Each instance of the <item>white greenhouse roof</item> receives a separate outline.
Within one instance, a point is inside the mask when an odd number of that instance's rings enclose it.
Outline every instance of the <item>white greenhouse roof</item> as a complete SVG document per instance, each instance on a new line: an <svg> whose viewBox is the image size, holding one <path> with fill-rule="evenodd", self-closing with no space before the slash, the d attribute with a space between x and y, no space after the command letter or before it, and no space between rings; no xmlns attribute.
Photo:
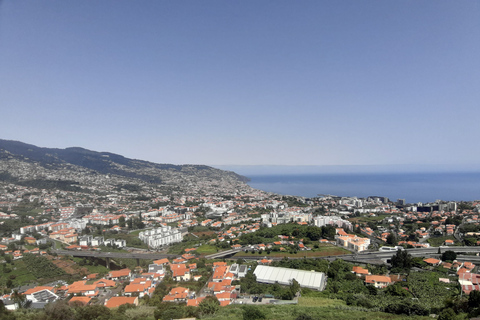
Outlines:
<svg viewBox="0 0 480 320"><path fill-rule="evenodd" d="M321 272L310 271L268 266L260 265L255 268L254 273L256 276L258 282L274 284L276 282L282 285L289 285L291 280L294 279L299 283L301 287L304 287L321 291L325 288L325 274Z"/></svg>

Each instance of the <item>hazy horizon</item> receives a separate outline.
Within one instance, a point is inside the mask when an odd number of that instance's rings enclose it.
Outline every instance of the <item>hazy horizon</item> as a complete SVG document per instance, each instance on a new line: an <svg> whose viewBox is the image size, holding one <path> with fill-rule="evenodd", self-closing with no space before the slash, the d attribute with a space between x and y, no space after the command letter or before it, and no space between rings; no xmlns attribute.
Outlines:
<svg viewBox="0 0 480 320"><path fill-rule="evenodd" d="M300 175L323 174L353 174L357 173L361 174L392 173L428 173L463 172L480 172L480 165L461 165L457 166L443 165L400 165L324 165L320 166L312 165L295 166L271 165L211 165L213 167L224 170L233 171L236 173L247 176L274 175Z"/></svg>

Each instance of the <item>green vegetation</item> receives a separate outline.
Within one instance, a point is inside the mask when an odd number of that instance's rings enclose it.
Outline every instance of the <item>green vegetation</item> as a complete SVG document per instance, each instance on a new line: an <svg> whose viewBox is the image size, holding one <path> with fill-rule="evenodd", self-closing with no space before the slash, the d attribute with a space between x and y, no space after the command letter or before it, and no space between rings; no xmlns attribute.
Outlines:
<svg viewBox="0 0 480 320"><path fill-rule="evenodd" d="M101 275L107 274L108 273L110 269L106 268L106 266L99 263L101 262L96 260L91 259L75 257L70 258L79 265L79 266L84 267L88 270L89 273L97 273Z"/></svg>
<svg viewBox="0 0 480 320"><path fill-rule="evenodd" d="M294 224L282 224L269 228L264 227L255 232L242 235L239 239L240 244L245 245L250 245L264 243L272 243L279 240L278 235L286 236L292 239L302 239L312 241L317 241L323 238L329 239L333 239L336 232L334 227L328 226L319 227Z"/></svg>
<svg viewBox="0 0 480 320"><path fill-rule="evenodd" d="M445 242L445 240L453 240L455 244L455 245L459 245L459 244L456 239L452 236L442 236L438 237L432 236L434 237L431 237L427 240L429 244L433 247L443 246Z"/></svg>
<svg viewBox="0 0 480 320"><path fill-rule="evenodd" d="M274 246L271 250L269 249L257 252L253 252L249 251L245 252L240 252L235 255L235 257L254 256L266 256L267 258L272 257L306 257L304 258L330 256L347 254L351 254L351 252L343 248L330 244L319 244L314 246L311 250L299 251L297 246L283 246L287 250L283 251L278 250L281 246Z"/></svg>
<svg viewBox="0 0 480 320"><path fill-rule="evenodd" d="M216 253L218 250L216 246L207 244L204 244L200 246L193 252L202 255L206 255Z"/></svg>
<svg viewBox="0 0 480 320"><path fill-rule="evenodd" d="M364 224L373 223L378 226L378 222L383 220L386 218L391 216L391 214L379 213L378 213L374 216L369 216L368 214L350 218L348 220L353 224Z"/></svg>
<svg viewBox="0 0 480 320"><path fill-rule="evenodd" d="M36 280L36 278L29 270L26 263L22 260L16 260L9 263L2 264L1 268L0 277L0 287L4 287L11 288L31 282Z"/></svg>
<svg viewBox="0 0 480 320"><path fill-rule="evenodd" d="M457 255L454 251L448 250L442 253L441 261L454 261L456 259Z"/></svg>
<svg viewBox="0 0 480 320"><path fill-rule="evenodd" d="M64 271L56 266L50 261L46 257L29 254L24 254L23 260L25 263L28 269L36 279L50 279L57 278L66 274Z"/></svg>

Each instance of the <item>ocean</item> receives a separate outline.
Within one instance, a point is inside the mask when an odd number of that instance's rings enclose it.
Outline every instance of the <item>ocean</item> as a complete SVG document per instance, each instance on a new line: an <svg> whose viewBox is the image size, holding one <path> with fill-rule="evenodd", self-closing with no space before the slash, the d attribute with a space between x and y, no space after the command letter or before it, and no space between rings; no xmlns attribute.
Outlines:
<svg viewBox="0 0 480 320"><path fill-rule="evenodd" d="M433 202L438 199L448 201L471 201L480 199L480 172L418 172L410 173L334 173L270 174L258 174L246 175L250 180L249 185L257 189L287 195L294 195L308 197L314 197L320 194L324 194L340 196L361 197L376 196L387 197L391 200L405 199L407 203L424 203Z"/></svg>

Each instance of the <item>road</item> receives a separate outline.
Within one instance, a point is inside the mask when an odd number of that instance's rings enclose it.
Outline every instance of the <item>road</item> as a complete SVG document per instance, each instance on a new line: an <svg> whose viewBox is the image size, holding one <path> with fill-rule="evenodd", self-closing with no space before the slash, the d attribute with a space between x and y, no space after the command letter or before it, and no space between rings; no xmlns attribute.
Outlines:
<svg viewBox="0 0 480 320"><path fill-rule="evenodd" d="M180 257L180 255L156 253L134 253L112 252L80 251L56 250L51 251L61 255L68 255L80 257L111 258L121 258L138 259L155 260L164 258L173 259ZM436 256L440 253L450 250L459 253L480 254L480 247L456 246L452 246L450 247L436 247L426 248L406 249L406 251L414 257L423 257ZM383 252L385 251L374 251L372 252L361 252L357 254L353 254L321 257L314 257L317 259L338 259L340 258L345 260L362 262L375 261L384 261L391 258L397 251ZM237 253L242 251L242 249L233 249L206 256L207 259L214 259ZM251 259L258 260L259 257L249 256L236 256L236 258ZM268 259L279 260L283 259L283 257L273 258ZM463 258L471 257L472 261L475 260L475 256L467 256ZM304 259L302 257L289 258L292 259Z"/></svg>
<svg viewBox="0 0 480 320"><path fill-rule="evenodd" d="M317 257L310 257L314 259L329 259L327 260L339 259L362 262L379 261L384 261L389 259L396 254L396 251L391 251L387 252L381 251L371 251L367 252L361 252L357 254ZM423 248L407 249L405 250L414 257L422 257L439 256L439 248L441 253L449 250L460 253L480 254L480 247L456 246L450 247L439 247ZM242 256L238 255L234 258L239 258L251 260L251 259L258 260L260 257L248 256ZM461 256L466 259L469 257L472 261L480 257L470 256ZM284 257L269 257L269 259L276 260L280 260ZM290 257L290 259L303 259L303 257Z"/></svg>

